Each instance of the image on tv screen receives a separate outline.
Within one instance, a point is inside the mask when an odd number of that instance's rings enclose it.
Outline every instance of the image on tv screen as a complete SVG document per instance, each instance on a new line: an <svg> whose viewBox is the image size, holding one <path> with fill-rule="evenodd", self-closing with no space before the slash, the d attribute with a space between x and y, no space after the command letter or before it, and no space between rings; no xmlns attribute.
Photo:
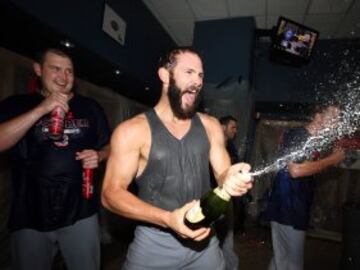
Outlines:
<svg viewBox="0 0 360 270"><path fill-rule="evenodd" d="M278 23L276 30L275 37L274 48L278 49L301 58L308 59L312 53L314 45L319 35L318 31L313 30L305 26L298 23L292 21L283 17L280 17Z"/></svg>

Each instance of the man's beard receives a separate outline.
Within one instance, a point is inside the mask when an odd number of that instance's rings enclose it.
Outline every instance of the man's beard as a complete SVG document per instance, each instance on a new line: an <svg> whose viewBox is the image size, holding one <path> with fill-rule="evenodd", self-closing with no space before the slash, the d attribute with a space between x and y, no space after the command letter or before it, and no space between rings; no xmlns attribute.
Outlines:
<svg viewBox="0 0 360 270"><path fill-rule="evenodd" d="M199 90L198 88L197 91L195 99L192 105L186 109L182 108L182 96L187 93L190 93L194 90L188 88L184 91L182 92L176 84L175 80L172 78L170 78L170 82L169 87L168 94L170 105L171 108L175 116L179 119L183 119L183 120L192 118L195 114L199 103L200 103L201 97Z"/></svg>

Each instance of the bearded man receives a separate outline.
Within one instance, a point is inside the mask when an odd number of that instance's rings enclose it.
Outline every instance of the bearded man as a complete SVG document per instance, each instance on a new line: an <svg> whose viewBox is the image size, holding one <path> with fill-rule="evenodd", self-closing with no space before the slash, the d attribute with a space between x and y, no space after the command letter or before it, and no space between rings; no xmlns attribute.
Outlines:
<svg viewBox="0 0 360 270"><path fill-rule="evenodd" d="M133 241L129 247L127 257L122 269L224 269L225 265L222 253L218 245L218 240L210 228L203 227L193 231L184 224L184 217L186 213L204 193L210 190L209 161L219 184L232 196L241 196L252 187L251 178L248 173L250 166L244 163L231 164L225 145L225 141L221 126L217 119L205 114L196 112L204 77L202 62L198 53L189 48L176 48L163 57L158 68L158 75L162 83L162 93L159 101L154 108L120 124L113 133L110 154L104 181L102 196L103 205L117 214L139 221ZM128 191L128 186L133 180L137 182L139 190L137 196Z"/></svg>

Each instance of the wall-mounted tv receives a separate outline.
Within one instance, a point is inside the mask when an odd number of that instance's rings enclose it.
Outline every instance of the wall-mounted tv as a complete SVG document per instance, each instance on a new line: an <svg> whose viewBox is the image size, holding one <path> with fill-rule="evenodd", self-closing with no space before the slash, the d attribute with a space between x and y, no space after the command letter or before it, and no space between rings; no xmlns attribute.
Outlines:
<svg viewBox="0 0 360 270"><path fill-rule="evenodd" d="M272 42L272 50L271 55L274 60L283 60L290 63L299 64L303 64L308 62L313 52L316 43L319 37L319 32L306 26L299 23L293 21L284 17L279 17L278 22L274 30Z"/></svg>

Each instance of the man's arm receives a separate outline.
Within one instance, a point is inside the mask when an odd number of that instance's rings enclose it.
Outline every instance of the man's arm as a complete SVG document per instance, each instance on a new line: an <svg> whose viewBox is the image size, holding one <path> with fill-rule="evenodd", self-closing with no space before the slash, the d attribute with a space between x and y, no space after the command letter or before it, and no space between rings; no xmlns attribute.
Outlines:
<svg viewBox="0 0 360 270"><path fill-rule="evenodd" d="M183 224L185 214L196 202L191 202L180 208L170 212L151 205L143 201L128 191L128 187L137 174L142 153L141 152L148 140L150 142L150 133L146 124L145 116L139 116L121 124L117 127L112 136L110 154L107 165L102 192L102 204L109 210L125 217L157 225L166 228L170 228L184 238L191 238L195 240L201 240L209 234L210 230L205 228L193 231Z"/></svg>
<svg viewBox="0 0 360 270"><path fill-rule="evenodd" d="M68 95L57 93L55 93L46 98L45 100L36 107L27 112L0 124L0 151L4 151L10 148L16 144L36 122L44 115L52 111L55 107L60 106L66 111L68 110L67 99L68 101Z"/></svg>
<svg viewBox="0 0 360 270"><path fill-rule="evenodd" d="M0 151L4 151L10 148L16 144L26 133L44 114L43 109L37 107L25 113L7 121L0 124Z"/></svg>
<svg viewBox="0 0 360 270"><path fill-rule="evenodd" d="M342 161L345 157L344 151L341 149L336 149L333 153L326 157L320 160L314 161L306 161L302 163L289 163L288 167L291 177L294 178L310 176L318 173Z"/></svg>
<svg viewBox="0 0 360 270"><path fill-rule="evenodd" d="M206 115L201 115L201 118L205 126L210 143L210 162L213 169L214 175L219 185L224 187L225 190L232 196L240 196L244 194L252 187L251 178L247 173L250 169L249 165L245 163L237 163L231 166L230 158L226 149L225 144L225 140L224 136L223 131L220 124L217 119Z"/></svg>

